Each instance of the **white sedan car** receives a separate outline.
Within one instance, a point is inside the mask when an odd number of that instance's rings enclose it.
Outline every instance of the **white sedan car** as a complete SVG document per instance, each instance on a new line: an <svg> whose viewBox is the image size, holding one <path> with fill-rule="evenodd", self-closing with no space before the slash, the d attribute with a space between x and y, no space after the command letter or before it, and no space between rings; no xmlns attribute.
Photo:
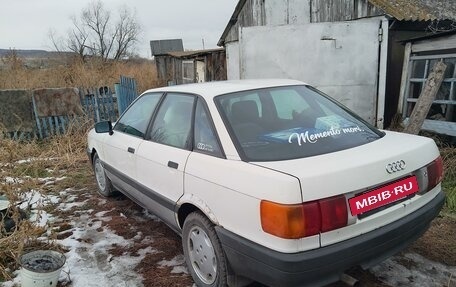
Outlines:
<svg viewBox="0 0 456 287"><path fill-rule="evenodd" d="M182 237L184 255L191 275L198 286L220 286L233 285L245 278L273 286L318 286L337 281L346 270L354 266L369 267L400 251L423 234L444 203L444 194L441 188L443 169L438 149L432 139L389 131L380 131L332 99L302 82L290 80L244 80L175 86L148 90L136 99L113 126L110 122L98 122L88 136L88 154L94 169L99 190L102 195L109 196L118 190L159 217Z"/></svg>

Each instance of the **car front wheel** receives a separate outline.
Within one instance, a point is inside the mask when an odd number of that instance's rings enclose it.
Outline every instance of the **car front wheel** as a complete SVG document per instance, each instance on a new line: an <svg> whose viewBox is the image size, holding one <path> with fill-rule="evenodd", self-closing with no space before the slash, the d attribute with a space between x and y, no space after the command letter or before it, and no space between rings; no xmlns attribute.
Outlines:
<svg viewBox="0 0 456 287"><path fill-rule="evenodd" d="M93 167L97 184L98 190L98 192L102 195L106 197L112 196L113 194L113 188L111 182L108 177L107 177L103 166L101 161L96 153L95 154L93 158Z"/></svg>
<svg viewBox="0 0 456 287"><path fill-rule="evenodd" d="M226 259L212 222L199 212L192 212L185 220L183 228L183 249L186 263L197 286L227 286L227 268Z"/></svg>

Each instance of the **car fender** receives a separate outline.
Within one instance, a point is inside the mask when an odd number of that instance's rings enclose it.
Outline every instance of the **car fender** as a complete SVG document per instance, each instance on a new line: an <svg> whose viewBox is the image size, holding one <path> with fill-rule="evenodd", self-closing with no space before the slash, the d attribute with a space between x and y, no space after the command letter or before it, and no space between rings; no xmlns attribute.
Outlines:
<svg viewBox="0 0 456 287"><path fill-rule="evenodd" d="M210 207L200 198L197 196L193 194L185 193L178 201L176 205L176 211L178 211L182 205L186 204L186 203L194 205L196 207L204 213L204 215L208 217L215 225L219 225L218 221L215 215L212 211ZM176 217L178 216L178 212L176 212Z"/></svg>

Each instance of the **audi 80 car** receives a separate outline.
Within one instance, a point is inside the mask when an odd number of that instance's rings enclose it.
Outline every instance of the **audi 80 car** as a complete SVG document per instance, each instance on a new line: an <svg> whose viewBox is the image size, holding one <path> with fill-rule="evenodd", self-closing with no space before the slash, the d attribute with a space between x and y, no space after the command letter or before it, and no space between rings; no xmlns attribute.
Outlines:
<svg viewBox="0 0 456 287"><path fill-rule="evenodd" d="M182 237L183 253L191 274L197 286L217 286L234 285L241 277L271 286L318 286L337 281L346 270L354 266L369 268L403 249L423 234L442 207L444 200L441 184L443 173L442 160L434 141L428 138L377 129L337 102L309 85L293 80L240 80L175 86L148 90L138 97L115 123L100 121L88 135L88 150L100 195L109 196L118 190L159 217Z"/></svg>

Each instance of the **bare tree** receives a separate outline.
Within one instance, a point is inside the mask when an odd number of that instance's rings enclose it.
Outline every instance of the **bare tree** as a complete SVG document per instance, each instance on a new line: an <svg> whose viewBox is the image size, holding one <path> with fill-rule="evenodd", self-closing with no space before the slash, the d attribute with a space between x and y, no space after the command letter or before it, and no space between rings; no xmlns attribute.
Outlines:
<svg viewBox="0 0 456 287"><path fill-rule="evenodd" d="M128 55L128 53L137 41L141 30L140 26L136 20L135 22L135 14L125 6L121 8L119 15L121 15L116 25L115 42L115 52L113 58L116 59L120 59Z"/></svg>
<svg viewBox="0 0 456 287"><path fill-rule="evenodd" d="M141 29L139 24L136 19L136 14L126 7L122 7L119 11L117 19L113 19L109 10L105 9L103 2L99 0L95 0L82 10L79 18L72 17L73 26L68 32L65 43L65 49L77 53L84 61L88 55L99 57L105 61L109 59L119 60L129 55L137 42ZM57 40L55 33L48 33L55 49L59 50L62 45Z"/></svg>
<svg viewBox="0 0 456 287"><path fill-rule="evenodd" d="M88 48L86 44L88 40L89 34L85 28L84 25L80 25L77 18L73 16L72 17L73 27L74 28L68 31L67 42L67 48L71 51L78 54L81 59L84 60L87 55L87 48Z"/></svg>
<svg viewBox="0 0 456 287"><path fill-rule="evenodd" d="M12 48L10 48L8 52L4 54L1 58L1 61L6 65L13 71L18 70L24 67L24 63L23 60L18 53L16 49Z"/></svg>

